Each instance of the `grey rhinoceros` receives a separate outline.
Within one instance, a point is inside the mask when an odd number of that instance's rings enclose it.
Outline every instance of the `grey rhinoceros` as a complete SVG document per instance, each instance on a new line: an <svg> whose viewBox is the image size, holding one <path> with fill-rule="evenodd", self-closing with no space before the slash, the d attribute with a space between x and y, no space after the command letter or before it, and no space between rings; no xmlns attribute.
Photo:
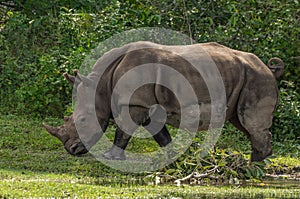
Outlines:
<svg viewBox="0 0 300 199"><path fill-rule="evenodd" d="M277 58L270 59L267 67L255 54L235 50L216 43L208 43L179 46L168 46L145 42L135 42L109 51L96 62L91 73L87 76L80 75L76 69L73 76L65 73L65 77L74 87L77 92L77 104L71 117L65 117L65 124L59 127L44 125L47 130L62 141L67 151L74 156L86 153L99 140L106 129L110 120L117 116L120 121L116 131L112 148L103 155L108 159L125 159L124 151L137 126L141 125L146 128L161 147L167 146L173 140L164 124L169 124L175 127L180 127L180 119L184 117L182 109L186 108L191 111L184 114L189 114L195 107L199 110L201 115L199 120L193 120L193 115L189 116L193 125L197 124L196 131L207 130L213 122L217 127L227 119L238 129L245 133L251 142L252 148L251 161L261 161L272 153L270 128L272 124L272 119L278 100L278 91L276 81L283 73L283 63L281 59ZM214 91L225 101L217 105L222 118L212 114L215 105L212 101L211 96ZM186 79L195 95L188 93L180 78ZM140 87L132 92L131 83L141 83ZM131 119L136 125L128 125L130 122L126 113L127 106ZM134 74L128 77L125 82L121 79L130 71ZM165 121L160 118L161 114L155 113L165 110ZM175 78L168 72L179 72L179 76ZM184 103L180 103L180 95L187 99ZM133 71L139 66L145 66L138 72ZM155 104L160 104L164 108L153 108ZM192 96L196 96L196 101L188 101ZM120 89L116 88L120 80L122 84ZM79 136L78 131L86 132ZM164 71L166 65L170 70ZM148 123L155 124L149 128ZM91 113L96 112L96 117ZM130 101L126 98L130 95ZM212 70L213 66L217 70Z"/></svg>

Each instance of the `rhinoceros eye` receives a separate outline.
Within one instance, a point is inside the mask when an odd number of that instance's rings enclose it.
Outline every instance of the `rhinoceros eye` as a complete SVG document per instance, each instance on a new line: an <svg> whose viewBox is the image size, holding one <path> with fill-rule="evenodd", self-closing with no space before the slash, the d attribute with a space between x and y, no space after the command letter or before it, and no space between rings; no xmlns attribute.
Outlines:
<svg viewBox="0 0 300 199"><path fill-rule="evenodd" d="M86 117L82 117L78 120L81 122L85 122L86 121Z"/></svg>
<svg viewBox="0 0 300 199"><path fill-rule="evenodd" d="M87 121L87 117L85 115L81 115L77 117L75 121L76 121L77 124L82 124L86 122Z"/></svg>

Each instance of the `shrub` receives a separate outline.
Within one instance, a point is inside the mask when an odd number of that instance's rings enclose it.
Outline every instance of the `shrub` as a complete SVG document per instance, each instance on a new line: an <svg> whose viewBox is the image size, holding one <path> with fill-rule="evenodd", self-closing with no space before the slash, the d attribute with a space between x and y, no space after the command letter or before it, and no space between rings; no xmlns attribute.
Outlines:
<svg viewBox="0 0 300 199"><path fill-rule="evenodd" d="M279 104L277 110L275 114L272 130L273 135L276 140L281 140L279 141L284 142L287 140L300 140L300 119L299 121L300 115L300 95L296 88L294 82L282 81L282 88L280 88L280 97Z"/></svg>
<svg viewBox="0 0 300 199"><path fill-rule="evenodd" d="M276 140L285 135L294 139L299 138L299 106L300 80L299 57L300 53L299 42L300 29L299 22L300 10L298 1L280 1L276 0L266 1L226 0L214 1L193 1L169 0L165 1L149 0L103 1L99 2L94 0L72 1L67 0L51 2L43 1L23 1L17 0L12 10L6 7L1 7L1 20L6 21L0 25L0 87L1 113L9 113L28 114L33 113L40 116L52 115L61 117L65 110L70 110L71 96L72 89L62 77L62 73L79 67L86 55L102 41L117 33L134 28L149 26L157 26L180 31L190 36L198 42L216 41L236 49L252 52L257 55L265 62L272 57L277 56L283 59L286 66L284 80L280 85L281 99L278 110L275 115L273 130Z"/></svg>

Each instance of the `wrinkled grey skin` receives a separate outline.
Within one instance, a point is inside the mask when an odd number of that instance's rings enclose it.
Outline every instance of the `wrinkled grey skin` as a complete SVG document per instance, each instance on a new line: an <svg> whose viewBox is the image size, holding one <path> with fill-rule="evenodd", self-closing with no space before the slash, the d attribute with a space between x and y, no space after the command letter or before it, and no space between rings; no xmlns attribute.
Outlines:
<svg viewBox="0 0 300 199"><path fill-rule="evenodd" d="M201 61L201 55L192 52L197 48L203 48L215 63L221 75L226 91L226 118L238 129L245 133L252 145L251 161L260 161L272 154L270 127L278 99L278 91L275 79L283 75L283 62L278 58L269 59L268 67L254 54L234 50L215 43L207 43L188 46L164 46L146 42L136 42L110 51L97 61L92 72L86 77L79 75L76 69L73 76L64 73L65 78L77 89L78 102L72 117L65 121L64 125L57 128L45 125L48 132L60 139L69 153L75 155L85 154L101 137L105 131L112 116L111 103L111 97L114 87L119 79L129 70L137 66L147 63L160 63L175 68L188 79L195 90L199 103L210 107L210 96L206 85L202 78L187 61L171 53L173 48L181 48L182 52L190 55ZM179 105L173 93L159 85L148 85L142 87L134 93L129 104L132 120L137 124L145 127L161 147L168 145L172 139L165 125L154 134L155 129L146 128L149 121L149 110L152 104L162 104L169 116L166 123L178 128ZM111 149L104 154L104 158L121 160L125 159L124 151L135 129L118 127L115 135L114 144ZM201 110L201 120L198 127L199 131L208 129L211 113L207 110ZM97 122L91 113L93 102L85 97L90 95L97 86L95 103ZM122 96L115 102L118 109L118 114L126 127L126 118L122 118ZM75 128L86 131L80 140ZM98 75L102 68L108 65L100 80ZM147 78L147 75L161 75L158 70L157 74L150 74L146 72L142 78ZM113 58L114 62L106 63L107 57ZM147 49L133 50L140 46L147 47ZM180 84L180 82L173 81L173 84ZM96 124L101 125L101 132ZM153 122L161 125L158 120ZM163 77L167 79L173 77ZM76 120L76 128L74 123Z"/></svg>

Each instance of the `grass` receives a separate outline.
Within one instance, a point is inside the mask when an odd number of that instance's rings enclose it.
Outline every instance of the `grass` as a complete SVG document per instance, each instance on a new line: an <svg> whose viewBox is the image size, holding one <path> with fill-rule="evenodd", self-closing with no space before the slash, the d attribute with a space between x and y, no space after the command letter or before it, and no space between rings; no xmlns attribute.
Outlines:
<svg viewBox="0 0 300 199"><path fill-rule="evenodd" d="M299 188L279 189L274 187L252 186L243 187L227 186L220 187L212 186L184 186L178 187L167 185L160 186L148 185L134 185L130 186L123 184L119 184L112 186L94 184L88 181L77 180L76 176L47 174L37 174L28 172L24 173L17 171L6 171L7 175L7 179L0 181L0 197L68 197L73 198L78 197L83 198L90 197L113 198L117 197L122 198L203 198L262 198L266 197L271 198L297 198L300 194Z"/></svg>
<svg viewBox="0 0 300 199"><path fill-rule="evenodd" d="M265 197L272 198L295 198L300 197L300 186L296 184L293 186L280 186L265 182L260 182L243 186L239 185L233 186L210 186L209 183L198 186L188 186L186 185L178 187L172 184L156 184L152 177L149 177L149 173L139 174L130 174L117 171L105 165L98 161L90 154L80 157L74 157L68 154L58 140L46 133L42 126L42 120L41 119L8 115L0 115L0 198L33 197L93 197L110 198L114 197L129 198L217 198L239 198L244 197L261 198ZM276 173L299 174L299 171L294 171L300 164L299 152L291 146L297 146L291 142L285 151L284 146L274 143L275 150L287 156L277 156L267 168L270 173ZM228 128L217 145L221 147L230 147L241 150L249 151L249 144L241 133L227 134L234 129ZM151 145L144 147L146 141L139 143L139 140L133 140L129 147L133 150L151 150ZM43 120L52 124L60 124L63 120L52 118L48 118ZM109 132L113 131L112 127Z"/></svg>
<svg viewBox="0 0 300 199"><path fill-rule="evenodd" d="M81 197L79 198L90 197L112 198L116 197L127 198L169 198L173 197L184 198L224 198L228 197L233 198L262 198L266 197L271 198L296 198L300 196L300 187L278 188L262 184L243 187L231 186L224 186L220 187L216 186L182 186L178 187L169 185L156 186L152 185L130 185L126 184L100 185L88 178L84 179L79 179L76 175L63 174L59 175L57 174L39 173L28 171L22 171L0 170L0 175L2 179L0 183L0 198L27 197Z"/></svg>

